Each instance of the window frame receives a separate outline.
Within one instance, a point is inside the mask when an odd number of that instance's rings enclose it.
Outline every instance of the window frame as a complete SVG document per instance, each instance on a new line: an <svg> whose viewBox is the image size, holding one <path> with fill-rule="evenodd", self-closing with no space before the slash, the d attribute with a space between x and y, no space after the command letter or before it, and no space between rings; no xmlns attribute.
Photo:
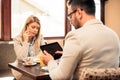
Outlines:
<svg viewBox="0 0 120 80"><path fill-rule="evenodd" d="M12 28L11 23L11 0L1 0L1 4L2 2L1 7L2 7L1 12L1 36L0 41L11 41L12 40L11 35L11 26ZM69 31L71 31L71 28L68 20L67 19L67 12L68 14L67 9L67 5L66 7L67 0L65 0L65 25L64 23L65 29L65 35L60 37L45 37L45 39L64 39L64 38ZM101 21L105 24L104 20L105 21L104 17L105 13L104 15L105 11L105 1L109 1L107 0L100 0L101 6Z"/></svg>
<svg viewBox="0 0 120 80"><path fill-rule="evenodd" d="M12 40L11 37L11 0L1 0L1 9L2 7L1 12L1 36L0 41L11 41Z"/></svg>

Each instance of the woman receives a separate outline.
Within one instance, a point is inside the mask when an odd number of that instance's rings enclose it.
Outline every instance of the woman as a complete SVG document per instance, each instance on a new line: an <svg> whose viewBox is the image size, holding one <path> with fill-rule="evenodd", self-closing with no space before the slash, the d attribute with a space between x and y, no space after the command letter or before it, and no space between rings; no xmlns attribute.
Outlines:
<svg viewBox="0 0 120 80"><path fill-rule="evenodd" d="M40 49L40 45L41 45L45 44L44 40L41 34L40 33L40 28L41 26L39 20L36 16L31 15L26 21L26 22L22 31L18 36L13 39L14 41L14 49L16 53L17 58L15 62L21 61L27 57L34 56L35 56L39 55L41 50ZM14 70L12 70L12 72L14 76L17 80L33 80L28 77Z"/></svg>

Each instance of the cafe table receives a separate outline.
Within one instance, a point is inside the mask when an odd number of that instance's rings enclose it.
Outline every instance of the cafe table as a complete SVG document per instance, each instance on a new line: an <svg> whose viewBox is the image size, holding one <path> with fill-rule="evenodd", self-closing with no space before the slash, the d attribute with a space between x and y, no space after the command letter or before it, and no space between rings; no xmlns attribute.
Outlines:
<svg viewBox="0 0 120 80"><path fill-rule="evenodd" d="M34 79L35 80L51 80L49 76L49 74L47 70L41 69L39 64L33 65L35 66L31 66L27 67L29 66L25 66L21 63L23 62L15 62L11 63L8 63L8 65L10 68L15 70L25 75Z"/></svg>

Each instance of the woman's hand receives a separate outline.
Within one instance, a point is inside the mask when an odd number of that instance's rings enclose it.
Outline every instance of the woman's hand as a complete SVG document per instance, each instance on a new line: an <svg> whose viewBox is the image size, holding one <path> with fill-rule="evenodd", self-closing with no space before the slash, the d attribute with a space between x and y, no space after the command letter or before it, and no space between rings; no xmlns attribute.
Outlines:
<svg viewBox="0 0 120 80"><path fill-rule="evenodd" d="M30 34L30 33L27 29L23 34L23 38L24 42L29 42Z"/></svg>
<svg viewBox="0 0 120 80"><path fill-rule="evenodd" d="M50 60L54 60L53 56L46 51L44 51L43 54L43 62L47 65Z"/></svg>

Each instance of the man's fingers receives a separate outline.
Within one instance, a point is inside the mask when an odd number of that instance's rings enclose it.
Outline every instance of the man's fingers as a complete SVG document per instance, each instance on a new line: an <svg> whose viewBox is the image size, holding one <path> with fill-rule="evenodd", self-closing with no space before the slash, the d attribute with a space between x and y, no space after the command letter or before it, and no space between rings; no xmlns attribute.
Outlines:
<svg viewBox="0 0 120 80"><path fill-rule="evenodd" d="M48 52L45 50L43 51L45 55L48 55Z"/></svg>

